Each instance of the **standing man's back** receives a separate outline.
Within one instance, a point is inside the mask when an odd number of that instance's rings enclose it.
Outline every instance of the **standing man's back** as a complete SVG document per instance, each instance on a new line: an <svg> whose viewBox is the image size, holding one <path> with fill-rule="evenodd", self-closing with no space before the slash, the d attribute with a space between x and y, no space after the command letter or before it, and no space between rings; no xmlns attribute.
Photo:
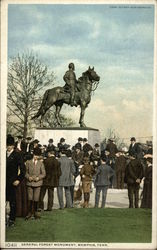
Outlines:
<svg viewBox="0 0 157 250"><path fill-rule="evenodd" d="M54 188L59 186L59 178L61 174L61 170L59 161L55 158L55 152L52 150L51 149L48 153L48 157L44 162L45 169L46 173L46 176L43 180L43 186L41 187L40 200L40 206L39 204L40 209L44 209L44 205L43 200L46 193L46 190L48 190L48 200L47 211L51 211L53 206L54 196Z"/></svg>
<svg viewBox="0 0 157 250"><path fill-rule="evenodd" d="M132 159L128 164L126 168L126 177L125 177L128 188L129 207L130 208L134 208L132 207L138 208L139 196L139 191L140 183L144 175L143 168L143 167L139 159Z"/></svg>
<svg viewBox="0 0 157 250"><path fill-rule="evenodd" d="M63 149L61 152L61 157L57 160L60 162L61 170L61 175L59 181L59 186L57 189L58 197L60 208L61 209L65 208L64 207L63 194L63 187L65 191L66 203L67 208L71 208L72 206L72 202L70 190L70 186L74 185L74 182L72 178L71 179L73 173L75 173L75 169L73 161L66 156L66 150Z"/></svg>

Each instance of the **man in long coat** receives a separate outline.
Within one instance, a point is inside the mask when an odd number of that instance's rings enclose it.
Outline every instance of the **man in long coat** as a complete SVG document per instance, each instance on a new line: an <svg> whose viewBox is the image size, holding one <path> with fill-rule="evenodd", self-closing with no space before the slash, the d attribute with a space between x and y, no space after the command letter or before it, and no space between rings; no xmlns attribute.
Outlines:
<svg viewBox="0 0 157 250"><path fill-rule="evenodd" d="M108 159L109 157L109 163L110 161L109 165L113 168L114 172L114 174L111 178L110 180L111 182L110 186L111 188L115 188L116 186L116 182L115 167L115 158L118 151L117 147L115 143L115 140L112 138L111 137L108 141L106 148L106 151L109 152Z"/></svg>
<svg viewBox="0 0 157 250"><path fill-rule="evenodd" d="M72 202L70 190L70 186L74 185L74 181L72 177L73 174L74 176L75 171L75 167L73 161L66 156L66 151L63 147L63 149L61 149L61 157L57 160L60 162L61 166L61 175L59 179L59 185L57 189L58 198L59 202L60 209L64 209L63 194L63 187L65 191L66 205L67 208L71 208L72 206Z"/></svg>
<svg viewBox="0 0 157 250"><path fill-rule="evenodd" d="M9 201L10 205L10 213L9 220L7 224L7 226L13 226L15 225L16 211L16 188L19 184L24 178L25 174L25 167L21 154L14 149L14 138L11 136L10 135L7 139L7 146L6 165L6 201Z"/></svg>
<svg viewBox="0 0 157 250"><path fill-rule="evenodd" d="M46 175L44 179L43 180L43 186L41 187L40 200L39 204L39 208L44 209L44 207L43 200L46 193L46 190L48 190L48 200L47 211L51 211L53 206L54 194L54 188L59 186L59 178L61 175L61 170L59 161L55 158L55 152L51 149L52 150L48 151L48 157L44 162L45 169L46 171Z"/></svg>
<svg viewBox="0 0 157 250"><path fill-rule="evenodd" d="M139 191L140 183L144 175L143 168L143 167L140 160L133 158L128 164L125 171L125 180L127 184L128 188L129 207L130 208L134 208L132 207L138 208L139 198Z"/></svg>
<svg viewBox="0 0 157 250"><path fill-rule="evenodd" d="M144 179L144 184L143 188L142 197L141 208L152 208L152 157L148 156L147 156L146 160L147 166L145 170Z"/></svg>
<svg viewBox="0 0 157 250"><path fill-rule="evenodd" d="M96 173L95 184L96 188L95 201L95 206L97 209L99 205L100 193L101 191L102 193L102 199L101 208L104 208L105 206L107 194L107 192L110 182L110 176L111 178L114 174L114 171L110 166L106 164L106 159L107 158L103 157L101 159L101 163L100 167L99 165Z"/></svg>
<svg viewBox="0 0 157 250"><path fill-rule="evenodd" d="M124 179L125 173L126 163L127 165L126 159L124 155L124 152L123 151L119 151L116 155L117 155L117 157L115 161L115 165L116 179L117 189L123 189L124 187Z"/></svg>

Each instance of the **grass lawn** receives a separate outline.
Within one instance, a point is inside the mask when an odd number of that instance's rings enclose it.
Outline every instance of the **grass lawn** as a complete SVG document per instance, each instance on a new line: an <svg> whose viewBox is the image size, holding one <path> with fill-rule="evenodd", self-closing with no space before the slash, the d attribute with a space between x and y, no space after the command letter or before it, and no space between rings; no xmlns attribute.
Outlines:
<svg viewBox="0 0 157 250"><path fill-rule="evenodd" d="M152 214L150 209L122 209L108 208L102 209L98 208L82 209L74 209L54 210L51 212L43 212L40 220L32 220L26 221L22 218L17 218L15 228L6 228L6 241L17 242L95 242L118 243L118 242L125 243L151 243L151 219Z"/></svg>

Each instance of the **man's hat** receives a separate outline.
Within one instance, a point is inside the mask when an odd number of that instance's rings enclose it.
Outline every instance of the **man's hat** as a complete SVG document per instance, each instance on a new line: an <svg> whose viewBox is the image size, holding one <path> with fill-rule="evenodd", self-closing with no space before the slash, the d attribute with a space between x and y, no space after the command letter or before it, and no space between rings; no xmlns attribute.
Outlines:
<svg viewBox="0 0 157 250"><path fill-rule="evenodd" d="M83 138L83 141L86 142L87 142L87 138Z"/></svg>
<svg viewBox="0 0 157 250"><path fill-rule="evenodd" d="M33 150L33 154L39 156L41 155L41 149L40 148L36 148Z"/></svg>
<svg viewBox="0 0 157 250"><path fill-rule="evenodd" d="M149 158L153 158L153 155L151 154L145 154L144 157L145 159Z"/></svg>
<svg viewBox="0 0 157 250"><path fill-rule="evenodd" d="M12 136L11 134L7 134L7 138L9 137L13 137Z"/></svg>
<svg viewBox="0 0 157 250"><path fill-rule="evenodd" d="M59 149L59 150L61 153L62 154L66 154L67 150L64 146L61 146Z"/></svg>
<svg viewBox="0 0 157 250"><path fill-rule="evenodd" d="M73 156L72 155L72 152L69 148L66 152L66 156L69 157Z"/></svg>
<svg viewBox="0 0 157 250"><path fill-rule="evenodd" d="M12 136L8 136L7 139L7 146L11 146L14 145L15 142L13 137Z"/></svg>
<svg viewBox="0 0 157 250"><path fill-rule="evenodd" d="M62 136L62 138L60 138L60 142L65 142L65 140Z"/></svg>
<svg viewBox="0 0 157 250"><path fill-rule="evenodd" d="M20 135L16 137L19 139L21 139L24 138Z"/></svg>
<svg viewBox="0 0 157 250"><path fill-rule="evenodd" d="M153 155L149 154L145 154L144 156L144 160L145 159L151 163L152 163L153 159Z"/></svg>
<svg viewBox="0 0 157 250"><path fill-rule="evenodd" d="M39 140L36 139L32 142L35 143L39 143Z"/></svg>
<svg viewBox="0 0 157 250"><path fill-rule="evenodd" d="M104 156L102 156L101 159L103 162L106 162L106 157Z"/></svg>
<svg viewBox="0 0 157 250"><path fill-rule="evenodd" d="M79 137L78 140L79 141L83 141L83 138Z"/></svg>
<svg viewBox="0 0 157 250"><path fill-rule="evenodd" d="M75 147L75 149L80 149L81 151L81 145L80 144L76 144Z"/></svg>
<svg viewBox="0 0 157 250"><path fill-rule="evenodd" d="M96 142L95 147L100 147L98 143L97 144Z"/></svg>
<svg viewBox="0 0 157 250"><path fill-rule="evenodd" d="M29 140L33 139L30 137L25 138L28 140Z"/></svg>
<svg viewBox="0 0 157 250"><path fill-rule="evenodd" d="M53 139L51 139L53 138L49 139L49 143L53 143Z"/></svg>
<svg viewBox="0 0 157 250"><path fill-rule="evenodd" d="M146 141L147 146L152 146L152 141Z"/></svg>
<svg viewBox="0 0 157 250"><path fill-rule="evenodd" d="M135 137L131 137L130 141L136 141Z"/></svg>

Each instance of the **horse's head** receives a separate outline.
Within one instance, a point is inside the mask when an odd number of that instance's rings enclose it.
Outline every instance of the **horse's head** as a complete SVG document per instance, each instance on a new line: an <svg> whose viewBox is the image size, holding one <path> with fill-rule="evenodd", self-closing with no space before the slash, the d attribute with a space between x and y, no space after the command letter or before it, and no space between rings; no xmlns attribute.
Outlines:
<svg viewBox="0 0 157 250"><path fill-rule="evenodd" d="M90 65L88 69L85 73L89 76L88 77L91 82L99 82L100 78L96 72L95 70L94 72L94 67L92 68L90 68Z"/></svg>

